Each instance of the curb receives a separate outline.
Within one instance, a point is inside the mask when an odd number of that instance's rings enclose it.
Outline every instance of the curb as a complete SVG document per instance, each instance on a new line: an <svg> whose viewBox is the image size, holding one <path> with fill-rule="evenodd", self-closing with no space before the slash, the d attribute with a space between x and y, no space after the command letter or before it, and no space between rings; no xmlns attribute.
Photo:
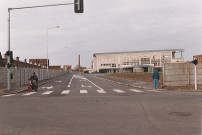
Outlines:
<svg viewBox="0 0 202 135"><path fill-rule="evenodd" d="M133 88L144 90L152 90L150 88L137 86L124 83L116 81L115 81L108 79L100 77L95 76L95 78L107 81L115 83L120 85L127 86Z"/></svg>

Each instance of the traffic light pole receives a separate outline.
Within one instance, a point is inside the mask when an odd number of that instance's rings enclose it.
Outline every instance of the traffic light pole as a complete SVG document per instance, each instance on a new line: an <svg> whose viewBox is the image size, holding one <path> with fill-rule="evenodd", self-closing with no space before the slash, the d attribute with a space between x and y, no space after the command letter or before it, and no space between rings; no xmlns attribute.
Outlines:
<svg viewBox="0 0 202 135"><path fill-rule="evenodd" d="M8 50L10 53L10 7L8 10ZM11 90L11 73L10 68L9 66L7 70L8 74L8 82L7 89L10 90ZM11 58L11 55L8 55L7 59L8 65L11 64L11 60L10 62Z"/></svg>
<svg viewBox="0 0 202 135"><path fill-rule="evenodd" d="M83 13L83 0L75 0L75 2L73 3L55 4L51 5L32 6L28 7L10 8L8 8L8 50L10 53L10 11L13 10L23 9L32 8L36 8L49 7L58 6L69 5L73 5L74 3L75 7L75 8L79 8L80 9L75 9L75 13ZM8 67L8 85L7 89L10 90L11 90L11 76L10 67ZM11 64L11 55L9 55L8 58L8 65Z"/></svg>
<svg viewBox="0 0 202 135"><path fill-rule="evenodd" d="M195 90L197 90L197 67L194 63L195 76Z"/></svg>

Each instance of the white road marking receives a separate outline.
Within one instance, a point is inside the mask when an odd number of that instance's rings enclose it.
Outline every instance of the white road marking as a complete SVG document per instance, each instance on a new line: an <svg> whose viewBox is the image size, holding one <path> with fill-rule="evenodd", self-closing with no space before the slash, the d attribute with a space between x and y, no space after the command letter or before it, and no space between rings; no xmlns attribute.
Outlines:
<svg viewBox="0 0 202 135"><path fill-rule="evenodd" d="M70 92L70 90L65 90L60 94L69 94Z"/></svg>
<svg viewBox="0 0 202 135"><path fill-rule="evenodd" d="M148 90L146 91L153 92L160 92L162 91L156 90Z"/></svg>
<svg viewBox="0 0 202 135"><path fill-rule="evenodd" d="M94 83L86 78L86 80L87 80L95 86L101 90L104 90L102 88L98 86Z"/></svg>
<svg viewBox="0 0 202 135"><path fill-rule="evenodd" d="M71 85L66 86L69 88L70 86Z"/></svg>
<svg viewBox="0 0 202 135"><path fill-rule="evenodd" d="M11 94L2 96L3 97L10 97L15 95L17 94Z"/></svg>
<svg viewBox="0 0 202 135"><path fill-rule="evenodd" d="M83 94L88 93L87 90L80 90L80 93Z"/></svg>
<svg viewBox="0 0 202 135"><path fill-rule="evenodd" d="M54 91L47 91L43 93L41 94L43 95L47 95L52 93Z"/></svg>
<svg viewBox="0 0 202 135"><path fill-rule="evenodd" d="M106 93L106 91L102 90L97 90L98 93Z"/></svg>
<svg viewBox="0 0 202 135"><path fill-rule="evenodd" d="M86 87L91 88L93 86L86 86L82 85L82 87Z"/></svg>
<svg viewBox="0 0 202 135"><path fill-rule="evenodd" d="M130 89L131 91L140 93L143 92L143 91L135 89Z"/></svg>
<svg viewBox="0 0 202 135"><path fill-rule="evenodd" d="M52 89L54 87L52 86L48 87L42 87L42 89Z"/></svg>
<svg viewBox="0 0 202 135"><path fill-rule="evenodd" d="M37 93L35 92L31 92L27 93L22 95L23 96L27 96Z"/></svg>
<svg viewBox="0 0 202 135"><path fill-rule="evenodd" d="M46 88L48 89L52 89L54 87L52 86L48 87Z"/></svg>
<svg viewBox="0 0 202 135"><path fill-rule="evenodd" d="M119 93L123 93L126 92L118 89L117 89L113 89L114 91Z"/></svg>
<svg viewBox="0 0 202 135"><path fill-rule="evenodd" d="M57 82L63 82L61 81L54 81Z"/></svg>

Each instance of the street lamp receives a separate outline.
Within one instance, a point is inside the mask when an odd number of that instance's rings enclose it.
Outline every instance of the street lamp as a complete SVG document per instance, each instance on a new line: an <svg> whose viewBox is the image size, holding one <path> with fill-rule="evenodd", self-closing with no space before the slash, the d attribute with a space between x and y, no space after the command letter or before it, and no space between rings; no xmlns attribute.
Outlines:
<svg viewBox="0 0 202 135"><path fill-rule="evenodd" d="M49 30L57 28L61 27L60 26L57 26L53 27L47 28L47 80L48 78L48 72L49 66L48 57L48 53L49 39Z"/></svg>

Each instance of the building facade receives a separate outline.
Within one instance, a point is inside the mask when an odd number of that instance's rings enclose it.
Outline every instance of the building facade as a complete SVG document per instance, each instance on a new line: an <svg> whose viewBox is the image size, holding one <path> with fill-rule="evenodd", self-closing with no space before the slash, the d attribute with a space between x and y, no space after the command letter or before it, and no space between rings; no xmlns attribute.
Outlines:
<svg viewBox="0 0 202 135"><path fill-rule="evenodd" d="M49 67L49 58L47 63L47 61L47 59L29 59L29 63L37 65L39 65L43 68L47 68L47 64L48 64Z"/></svg>
<svg viewBox="0 0 202 135"><path fill-rule="evenodd" d="M197 59L199 63L202 63L202 55L195 55L194 57L193 55L193 60Z"/></svg>
<svg viewBox="0 0 202 135"><path fill-rule="evenodd" d="M184 52L184 50L182 49L168 49L166 50L154 50L142 51L122 52L102 53L95 53L93 57L94 57L93 61L92 62L92 66L94 71L107 73L108 72L113 72L111 73L118 72L122 72L122 70L126 69L130 69L132 68L133 70L138 68L142 69L146 69L147 67L147 70L143 70L147 72L148 72L148 68L151 67L155 67L162 68L163 64L166 63L171 63L184 62L184 58L182 58L182 52ZM180 56L176 57L176 53L179 53Z"/></svg>

